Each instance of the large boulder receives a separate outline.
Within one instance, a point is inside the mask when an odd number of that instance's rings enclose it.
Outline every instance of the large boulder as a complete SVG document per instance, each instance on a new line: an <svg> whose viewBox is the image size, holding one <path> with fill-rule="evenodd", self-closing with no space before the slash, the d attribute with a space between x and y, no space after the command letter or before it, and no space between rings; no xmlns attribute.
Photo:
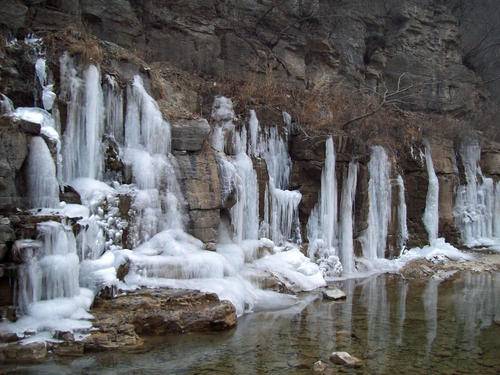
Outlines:
<svg viewBox="0 0 500 375"><path fill-rule="evenodd" d="M201 151L204 142L207 138L210 132L210 127L206 119L195 119L193 120L179 120L171 124L172 142L172 149L179 151Z"/></svg>
<svg viewBox="0 0 500 375"><path fill-rule="evenodd" d="M85 350L95 351L122 348L132 349L143 345L142 335L162 335L172 333L180 333L224 330L234 327L236 323L236 314L234 306L229 301L220 301L216 295L193 291L162 289L157 290L141 290L121 295L112 300L99 298L94 302L91 312L94 317L93 326L97 328L84 340Z"/></svg>
<svg viewBox="0 0 500 375"><path fill-rule="evenodd" d="M222 204L221 199L221 190L217 164L213 150L206 144L200 152L192 153L180 153L176 155L181 175L181 182L186 199L189 212L190 220L188 227L188 231L204 242L215 242L217 238L217 231L219 224L220 217L219 213Z"/></svg>

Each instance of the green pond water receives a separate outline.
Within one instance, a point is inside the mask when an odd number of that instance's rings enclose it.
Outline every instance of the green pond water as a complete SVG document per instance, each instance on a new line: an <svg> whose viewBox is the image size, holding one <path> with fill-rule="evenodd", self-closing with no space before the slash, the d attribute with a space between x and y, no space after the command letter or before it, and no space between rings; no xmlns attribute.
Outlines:
<svg viewBox="0 0 500 375"><path fill-rule="evenodd" d="M312 363L320 359L327 362L331 351L346 351L362 360L362 368L348 369L330 363L336 373L369 374L500 374L500 273L463 273L451 280L407 281L396 275L379 275L363 279L342 281L336 284L345 291L348 297L342 303L322 301L319 293L303 294L298 305L283 311L254 313L239 319L237 328L227 332L162 337L149 340L147 351L140 353L97 353L74 359L54 360L37 365L10 366L4 369L7 373L26 374L71 374L75 373L126 374L312 374Z"/></svg>

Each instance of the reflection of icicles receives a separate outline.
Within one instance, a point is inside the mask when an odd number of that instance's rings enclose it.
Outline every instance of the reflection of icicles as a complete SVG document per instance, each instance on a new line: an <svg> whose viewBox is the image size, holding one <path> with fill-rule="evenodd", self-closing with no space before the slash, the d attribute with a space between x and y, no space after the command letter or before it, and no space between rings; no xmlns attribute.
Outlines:
<svg viewBox="0 0 500 375"><path fill-rule="evenodd" d="M438 288L441 281L440 279L432 277L428 282L422 297L423 300L427 331L426 335L427 339L427 348L426 346L427 353L430 353L432 346L437 334L437 317L438 295Z"/></svg>
<svg viewBox="0 0 500 375"><path fill-rule="evenodd" d="M386 152L384 148L380 146L373 146L371 157L368 167L370 176L368 189L369 201L368 226L363 243L363 256L368 259L384 258L387 240L388 228L391 218L391 208L390 163Z"/></svg>
<svg viewBox="0 0 500 375"><path fill-rule="evenodd" d="M423 219L424 225L428 234L429 243L431 244L438 238L439 216L439 182L433 164L430 144L425 141L425 156L428 179L428 187L426 199L426 205Z"/></svg>
<svg viewBox="0 0 500 375"><path fill-rule="evenodd" d="M36 136L31 139L28 160L27 179L28 195L31 207L35 208L44 207L49 207L53 208L59 206L59 187L56 175L56 170L55 165L49 150L43 138Z"/></svg>
<svg viewBox="0 0 500 375"><path fill-rule="evenodd" d="M401 346L403 342L404 325L406 317L406 300L407 298L408 284L402 277L399 281L399 306L398 311L399 315L398 328L399 333L396 342L398 346Z"/></svg>
<svg viewBox="0 0 500 375"><path fill-rule="evenodd" d="M376 357L385 358L385 352L388 346L388 333L390 332L389 313L389 303L387 297L387 293L385 280L385 276L373 276L363 282L362 293L363 301L367 311L367 350L371 353L378 352ZM383 364L386 360L382 359L379 363Z"/></svg>
<svg viewBox="0 0 500 375"><path fill-rule="evenodd" d="M457 295L455 302L456 306L455 310L457 323L463 326L463 334L462 341L465 345L465 350L472 350L476 345L476 340L481 330L490 326L497 315L497 319L500 311L500 301L498 297L500 293L499 273L492 274L486 273L480 273L478 274L469 272L464 275L464 286L461 294Z"/></svg>
<svg viewBox="0 0 500 375"><path fill-rule="evenodd" d="M404 182L402 176L398 174L397 181L399 202L398 205L398 223L399 227L398 234L398 246L400 250L404 248L409 237L407 225L407 208L405 198L405 191Z"/></svg>
<svg viewBox="0 0 500 375"><path fill-rule="evenodd" d="M339 232L340 252L340 258L343 267L344 273L352 273L354 270L354 257L353 234L354 225L353 222L353 210L356 192L357 181L358 165L356 162L350 162L349 164L347 176L344 180L342 191L340 210L340 228Z"/></svg>
<svg viewBox="0 0 500 375"><path fill-rule="evenodd" d="M342 290L346 293L346 301L341 306L342 310L342 314L343 328L347 333L349 338L349 343L350 343L352 334L352 315L355 286L356 281L353 279L348 279L343 282L343 286Z"/></svg>

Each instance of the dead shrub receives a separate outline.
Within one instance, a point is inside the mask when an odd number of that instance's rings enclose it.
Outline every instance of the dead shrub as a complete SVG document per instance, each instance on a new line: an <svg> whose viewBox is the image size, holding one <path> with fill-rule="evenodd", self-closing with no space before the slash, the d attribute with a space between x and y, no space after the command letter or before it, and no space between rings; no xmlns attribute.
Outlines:
<svg viewBox="0 0 500 375"><path fill-rule="evenodd" d="M45 42L49 48L49 50L57 55L61 55L64 51L68 51L73 56L77 56L83 64L100 64L103 60L104 54L97 38L89 33L84 28L80 28L73 26L69 26L60 32L50 34L45 38Z"/></svg>

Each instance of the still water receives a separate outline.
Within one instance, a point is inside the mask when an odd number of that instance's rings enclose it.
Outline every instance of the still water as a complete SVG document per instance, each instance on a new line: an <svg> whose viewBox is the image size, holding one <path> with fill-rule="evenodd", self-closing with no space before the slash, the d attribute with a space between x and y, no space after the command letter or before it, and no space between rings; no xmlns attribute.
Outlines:
<svg viewBox="0 0 500 375"><path fill-rule="evenodd" d="M364 279L344 281L338 284L347 294L347 300L341 303L322 301L319 293L302 295L300 304L284 311L250 314L240 319L237 328L228 332L163 337L148 342L149 350L143 353L98 353L75 359L49 362L33 366L12 366L6 371L18 374L56 374L75 373L126 374L310 374L313 363L319 359L327 362L331 351L346 351L363 360L363 366L358 369L347 369L332 364L336 373L369 374L500 374L500 273L464 273L450 280L407 281L396 275L379 275Z"/></svg>

